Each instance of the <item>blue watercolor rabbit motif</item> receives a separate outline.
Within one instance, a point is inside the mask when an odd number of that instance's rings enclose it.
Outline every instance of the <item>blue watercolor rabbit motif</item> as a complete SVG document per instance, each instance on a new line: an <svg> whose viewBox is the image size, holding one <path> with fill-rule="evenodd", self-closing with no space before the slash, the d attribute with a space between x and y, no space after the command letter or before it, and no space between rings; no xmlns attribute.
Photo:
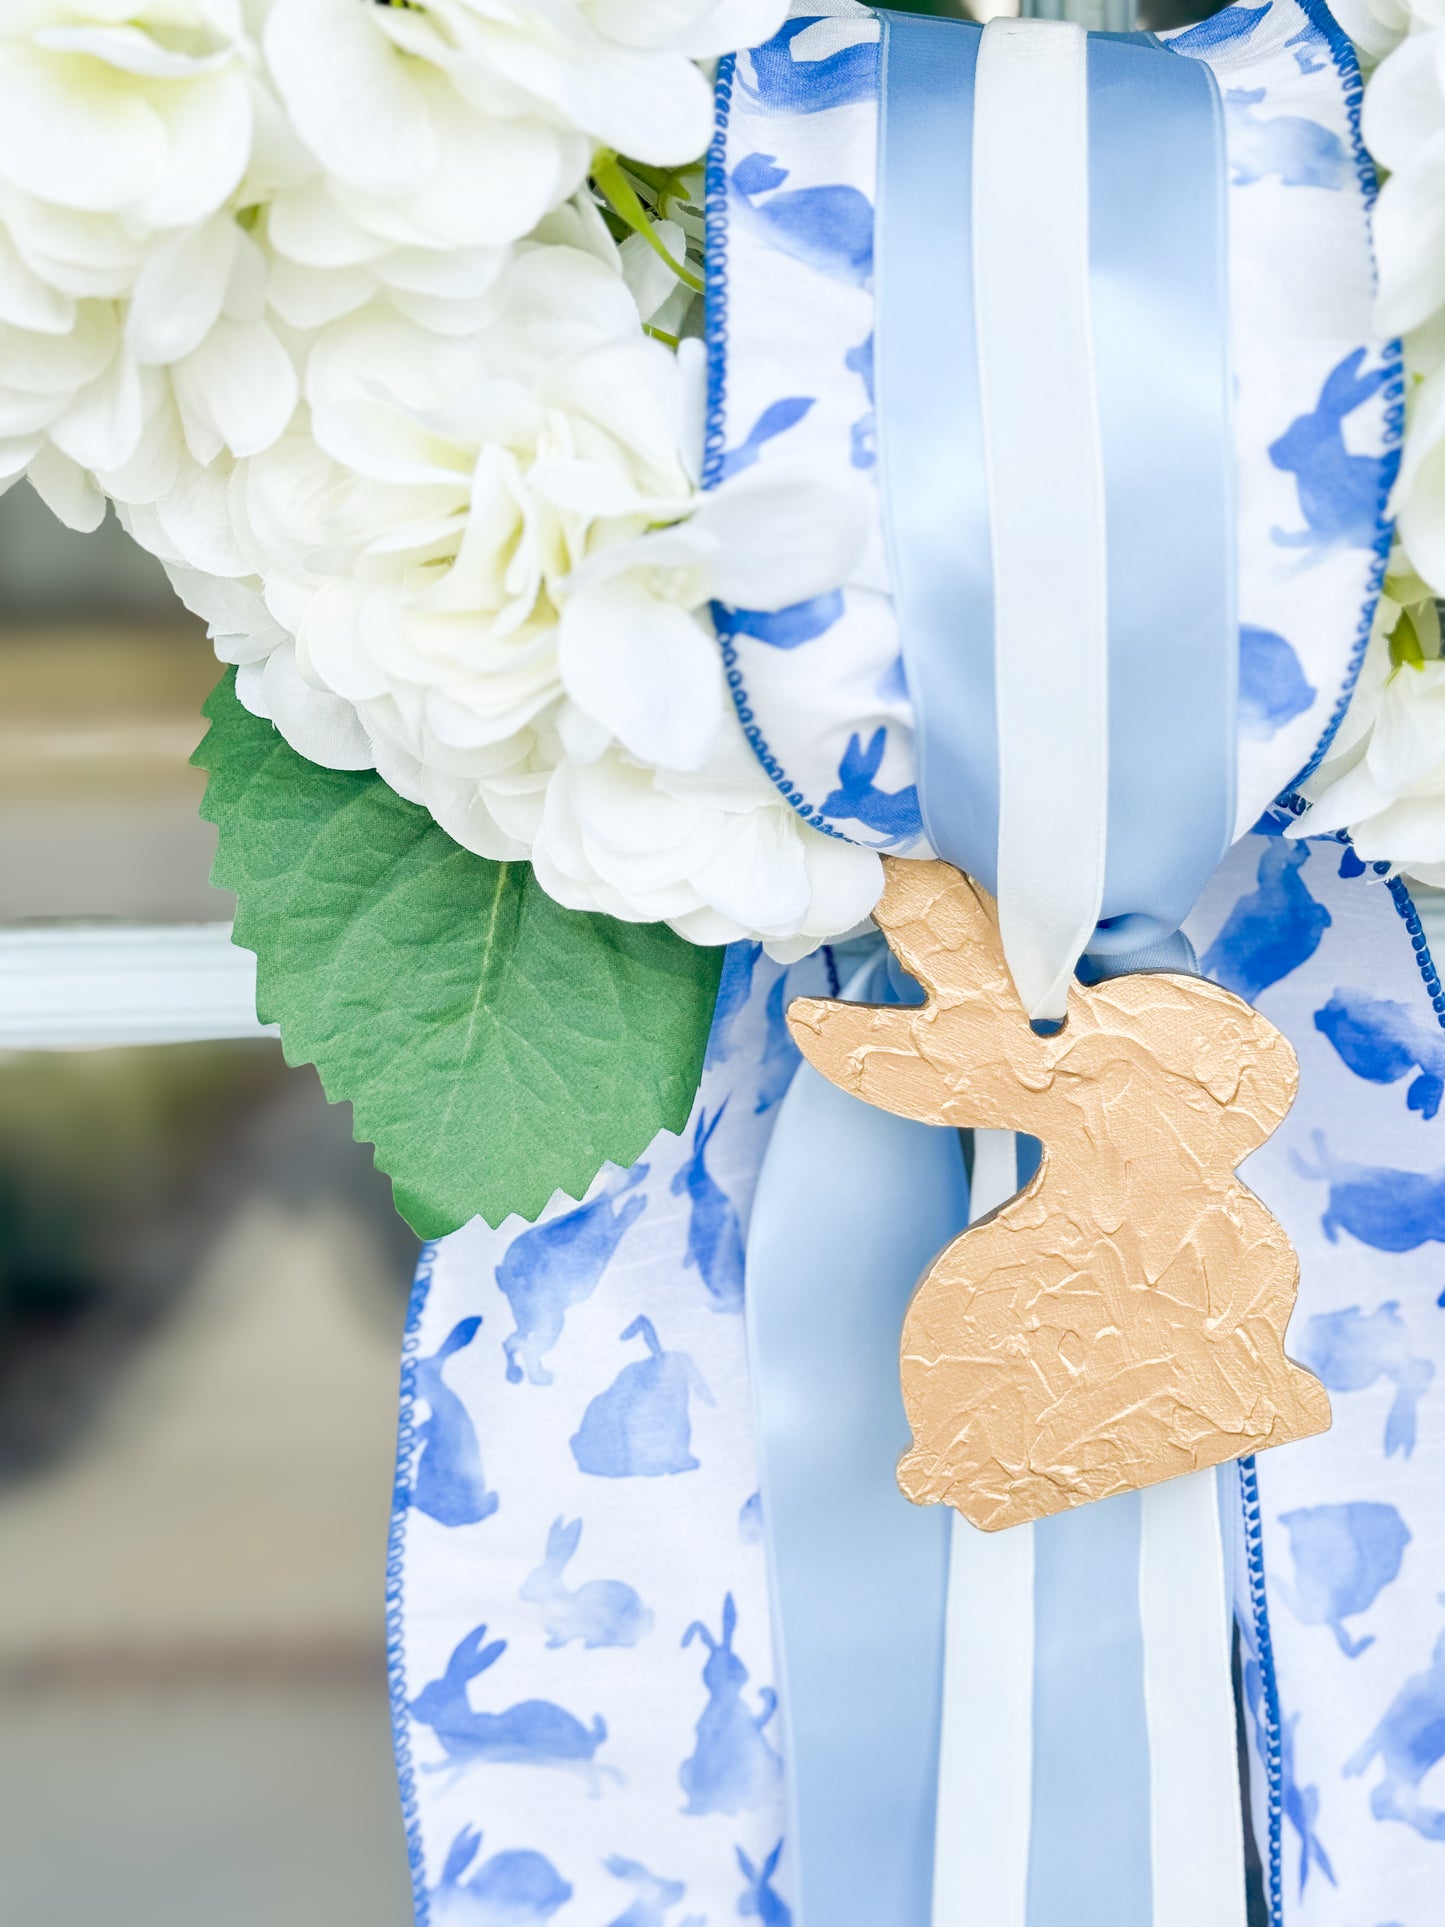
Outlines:
<svg viewBox="0 0 1445 1927"><path fill-rule="evenodd" d="M698 1271L717 1312L740 1312L744 1296L744 1238L739 1216L731 1200L707 1169L707 1150L727 1107L726 1098L709 1121L705 1108L699 1107L693 1136L691 1157L673 1174L671 1193L690 1197L690 1214L685 1266Z"/></svg>
<svg viewBox="0 0 1445 1927"><path fill-rule="evenodd" d="M679 1779L688 1800L683 1810L687 1815L737 1814L773 1799L781 1784L783 1764L763 1733L777 1708L776 1694L768 1686L759 1690L760 1712L753 1713L743 1699L750 1672L732 1648L738 1616L731 1592L724 1599L720 1640L700 1621L694 1621L683 1635L684 1648L698 1638L708 1650L702 1677L709 1701L697 1723L694 1753L679 1768Z"/></svg>
<svg viewBox="0 0 1445 1927"><path fill-rule="evenodd" d="M1445 1755L1445 1636L1443 1632L1436 1642L1428 1670L1407 1678L1372 1735L1344 1766L1346 1775L1360 1777L1378 1756L1384 1775L1371 1792L1371 1809L1377 1819L1402 1821L1428 1840L1445 1842L1445 1811L1427 1804L1421 1796L1421 1783Z"/></svg>
<svg viewBox="0 0 1445 1927"><path fill-rule="evenodd" d="M505 1639L486 1643L487 1626L483 1623L464 1636L454 1650L442 1676L426 1685L409 1705L413 1718L433 1731L451 1766L466 1767L479 1763L553 1767L580 1772L595 1795L603 1772L620 1779L615 1769L595 1764L594 1756L607 1736L607 1724L598 1714L589 1727L557 1704L537 1699L523 1701L499 1713L480 1712L471 1706L469 1683L494 1666L508 1648Z"/></svg>
<svg viewBox="0 0 1445 1927"><path fill-rule="evenodd" d="M1327 1004L1315 1014L1315 1027L1330 1040L1343 1062L1362 1079L1382 1085L1392 1084L1414 1072L1406 1097L1407 1107L1428 1121L1437 1115L1445 1089L1445 1033L1431 1013L1428 1018L1397 1002L1376 998L1360 989L1337 989Z"/></svg>
<svg viewBox="0 0 1445 1927"><path fill-rule="evenodd" d="M566 1587L565 1570L580 1544L582 1520L556 1519L549 1530L544 1559L520 1586L520 1598L539 1607L549 1649L580 1639L586 1648L633 1647L652 1629L653 1616L633 1587L619 1580L592 1580L571 1591Z"/></svg>
<svg viewBox="0 0 1445 1927"><path fill-rule="evenodd" d="M714 603L712 611L718 636L727 639L743 635L779 651L790 651L823 636L842 618L845 606L843 591L833 590L776 611L747 610Z"/></svg>
<svg viewBox="0 0 1445 1927"><path fill-rule="evenodd" d="M1350 1502L1295 1509L1281 1515L1280 1522L1289 1534L1295 1577L1293 1587L1281 1586L1290 1607L1304 1623L1329 1626L1345 1656L1356 1658L1374 1643L1372 1634L1356 1640L1345 1628L1343 1618L1367 1611L1384 1587L1397 1578L1411 1534L1393 1505L1373 1502Z"/></svg>
<svg viewBox="0 0 1445 1927"><path fill-rule="evenodd" d="M1384 1455L1410 1457L1416 1444L1418 1403L1433 1381L1435 1367L1430 1360L1414 1356L1397 1301L1387 1301L1366 1317L1357 1305L1309 1319L1296 1356L1332 1392L1352 1392L1366 1389L1382 1378L1395 1384L1395 1395L1385 1421Z"/></svg>
<svg viewBox="0 0 1445 1927"><path fill-rule="evenodd" d="M699 1462L691 1453L690 1395L695 1394L711 1405L713 1401L709 1389L688 1354L664 1351L651 1320L640 1315L621 1332L622 1343L641 1336L650 1356L626 1365L611 1386L591 1400L569 1445L581 1472L609 1478L667 1476L697 1469Z"/></svg>
<svg viewBox="0 0 1445 1927"><path fill-rule="evenodd" d="M772 155L755 153L744 156L731 171L730 186L736 217L755 230L766 245L842 283L862 287L872 279L874 209L865 194L850 185L838 184L783 190L790 171L778 165Z"/></svg>
<svg viewBox="0 0 1445 1927"><path fill-rule="evenodd" d="M877 466L877 439L874 336L871 332L862 343L845 354L845 365L849 371L859 376L864 386L868 404L868 410L850 425L850 462L855 468L866 470Z"/></svg>
<svg viewBox="0 0 1445 1927"><path fill-rule="evenodd" d="M1392 1252L1410 1251L1428 1242L1445 1242L1445 1170L1423 1173L1341 1162L1329 1154L1323 1132L1312 1133L1317 1163L1312 1164L1297 1151L1291 1159L1300 1175L1329 1183L1329 1202L1320 1224L1330 1243L1337 1243L1341 1229L1375 1249Z"/></svg>
<svg viewBox="0 0 1445 1927"><path fill-rule="evenodd" d="M464 1879L482 1847L482 1835L470 1827L463 1827L450 1848L439 1883L428 1893L429 1918L434 1927L531 1927L547 1921L572 1897L573 1887L559 1875L547 1857L529 1850L507 1850L492 1856Z"/></svg>
<svg viewBox="0 0 1445 1927"><path fill-rule="evenodd" d="M1285 187L1342 188L1353 173L1340 136L1317 122L1293 114L1261 115L1254 111L1266 98L1266 89L1229 88L1225 95L1225 111L1229 129L1229 153L1234 187L1248 186L1274 175Z"/></svg>
<svg viewBox="0 0 1445 1927"><path fill-rule="evenodd" d="M459 1396L446 1384L442 1371L447 1361L470 1345L483 1321L479 1315L459 1320L434 1354L415 1363L415 1394L427 1402L429 1416L415 1428L419 1447L409 1503L444 1526L453 1527L482 1522L498 1509L498 1494L487 1489L476 1431L468 1411Z"/></svg>
<svg viewBox="0 0 1445 1927"><path fill-rule="evenodd" d="M567 1310L591 1297L625 1233L646 1208L646 1196L639 1193L617 1202L647 1177L649 1167L642 1162L615 1176L595 1198L566 1214L521 1233L511 1242L496 1272L497 1284L511 1305L516 1329L504 1339L508 1382L520 1383L524 1375L534 1385L551 1385L554 1376L542 1361L562 1335Z"/></svg>
<svg viewBox="0 0 1445 1927"><path fill-rule="evenodd" d="M722 454L717 473L718 481L726 480L756 464L766 443L780 436L799 423L815 405L814 397L787 397L774 402L765 408L742 443Z"/></svg>
<svg viewBox="0 0 1445 1927"><path fill-rule="evenodd" d="M1297 418L1269 448L1270 461L1279 469L1295 476L1304 529L1296 531L1271 530L1271 538L1278 546L1303 550L1308 564L1341 547L1372 549L1377 541L1385 505L1399 462L1398 448L1379 456L1349 452L1344 432L1345 419L1381 390L1389 372L1383 367L1360 373L1366 351L1360 347L1345 357L1326 378L1314 410Z"/></svg>
<svg viewBox="0 0 1445 1927"><path fill-rule="evenodd" d="M1256 9L1246 9L1236 3L1171 37L1170 45L1177 51L1195 55L1249 38L1271 10L1267 3Z"/></svg>
<svg viewBox="0 0 1445 1927"><path fill-rule="evenodd" d="M1290 722L1310 708L1318 693L1306 678L1295 650L1284 635L1247 623L1240 628L1238 710L1240 735L1251 740L1268 741Z"/></svg>
<svg viewBox="0 0 1445 1927"><path fill-rule="evenodd" d="M1283 43L1286 48L1292 50L1297 69L1303 76L1325 71L1329 60L1329 45L1314 22L1310 20L1301 31L1288 39Z"/></svg>
<svg viewBox="0 0 1445 1927"><path fill-rule="evenodd" d="M1295 1736L1299 1715L1295 1714L1281 1722L1280 1776L1284 1817L1289 1821L1300 1841L1299 1890L1303 1896L1311 1867L1315 1865L1332 1885L1337 1884L1329 1857L1315 1829L1320 1803L1319 1789L1313 1784L1301 1786L1296 1776L1295 1757Z"/></svg>
<svg viewBox="0 0 1445 1927"><path fill-rule="evenodd" d="M623 1856L612 1855L603 1862L606 1871L617 1879L631 1884L636 1889L636 1897L623 1913L608 1923L608 1927L670 1927L667 1916L684 1898L686 1890L685 1882L659 1878L640 1862ZM690 1915L676 1923L676 1927L707 1927L702 1917Z"/></svg>
<svg viewBox="0 0 1445 1927"><path fill-rule="evenodd" d="M873 732L866 750L858 733L852 734L838 768L838 787L829 793L822 805L822 814L840 821L855 821L883 837L888 843L909 842L921 834L922 824L917 789L913 783L893 793L876 787L875 779L886 755L887 726L881 725Z"/></svg>
<svg viewBox="0 0 1445 1927"><path fill-rule="evenodd" d="M1300 1786L1296 1777L1294 1736L1298 1720L1297 1714L1281 1721L1279 1737L1279 1772L1282 1810L1300 1840L1299 1890L1303 1894L1311 1866L1317 1866L1332 1884L1336 1884L1329 1858L1313 1827L1319 1806L1319 1792L1315 1785ZM1268 1746L1263 1679L1257 1655L1247 1629L1243 1628L1246 1640L1243 1680L1244 1693L1260 1752L1265 1752Z"/></svg>
<svg viewBox="0 0 1445 1927"><path fill-rule="evenodd" d="M756 966L762 952L761 942L740 941L727 945L704 1060L704 1068L709 1069L728 1062L734 1052L734 1028L749 1000Z"/></svg>
<svg viewBox="0 0 1445 1927"><path fill-rule="evenodd" d="M735 1849L739 1866L747 1885L738 1903L738 1913L744 1917L755 1916L762 1927L791 1927L792 1912L770 1884L778 1865L784 1844L781 1838L765 1859L761 1868L756 1867L741 1847Z"/></svg>
<svg viewBox="0 0 1445 1927"><path fill-rule="evenodd" d="M750 84L745 71L739 70L739 88L759 110L767 113L810 114L874 98L877 88L879 53L877 39L868 39L814 59L798 59L792 44L800 34L819 23L823 16L801 16L788 19L772 39L753 50L750 59L753 78Z"/></svg>
<svg viewBox="0 0 1445 1927"><path fill-rule="evenodd" d="M1249 1001L1299 967L1314 953L1332 920L1329 911L1312 897L1300 873L1310 856L1308 845L1275 837L1266 844L1259 861L1256 890L1240 898L1200 963L1205 973Z"/></svg>
<svg viewBox="0 0 1445 1927"><path fill-rule="evenodd" d="M785 971L770 988L765 1005L767 1031L760 1068L760 1082L755 1114L763 1114L777 1104L787 1092L801 1058L786 1023L787 975Z"/></svg>

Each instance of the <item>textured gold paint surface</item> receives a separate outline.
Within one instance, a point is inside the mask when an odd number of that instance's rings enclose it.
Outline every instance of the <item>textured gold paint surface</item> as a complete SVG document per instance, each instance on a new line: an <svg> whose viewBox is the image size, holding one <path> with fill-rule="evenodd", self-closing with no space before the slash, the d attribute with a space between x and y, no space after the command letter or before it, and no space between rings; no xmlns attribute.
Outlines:
<svg viewBox="0 0 1445 1927"><path fill-rule="evenodd" d="M1016 1130L1043 1140L1043 1164L1025 1191L945 1248L921 1281L904 1320L901 1381L914 1443L897 1468L901 1488L914 1503L949 1503L982 1529L998 1529L1327 1430L1330 1403L1317 1379L1286 1359L1282 1343L1298 1285L1298 1263L1286 1233L1233 1172L1288 1113L1298 1081L1290 1043L1259 1013L1224 988L1185 975L1138 974L1070 991L1066 1027L1053 1038L1033 1033L1004 963L992 899L945 863L887 859L888 885L875 915L898 959L929 993L922 1007L876 1007L805 998L791 1004L788 1023L807 1060L839 1087L886 1110L931 1124Z"/></svg>

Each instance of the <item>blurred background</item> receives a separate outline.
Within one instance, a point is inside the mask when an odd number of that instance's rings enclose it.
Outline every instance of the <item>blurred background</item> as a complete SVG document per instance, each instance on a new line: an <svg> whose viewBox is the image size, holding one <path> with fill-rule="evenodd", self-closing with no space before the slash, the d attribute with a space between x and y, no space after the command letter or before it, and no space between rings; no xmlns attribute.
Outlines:
<svg viewBox="0 0 1445 1927"><path fill-rule="evenodd" d="M219 669L157 567L111 523L87 538L68 533L24 485L0 498L0 1041L0 1226L0 1923L27 1927L404 1927L410 1918L405 1848L391 1761L382 1625L400 1328L416 1250L344 1109L327 1106L312 1070L290 1071L252 1016L250 958L229 945L230 901L208 883L214 833L196 814L204 779L186 762L203 729L198 710Z"/></svg>

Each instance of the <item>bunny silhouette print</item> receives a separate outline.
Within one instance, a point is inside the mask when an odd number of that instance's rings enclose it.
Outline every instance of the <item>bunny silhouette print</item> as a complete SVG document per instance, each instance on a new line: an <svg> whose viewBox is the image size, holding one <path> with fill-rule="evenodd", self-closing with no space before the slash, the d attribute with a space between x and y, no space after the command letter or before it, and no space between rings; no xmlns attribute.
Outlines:
<svg viewBox="0 0 1445 1927"><path fill-rule="evenodd" d="M650 1319L639 1315L620 1334L622 1343L641 1336L650 1356L626 1365L611 1386L596 1396L586 1408L578 1431L569 1442L580 1471L605 1478L665 1476L696 1470L699 1462L691 1452L690 1396L694 1394L712 1405L712 1395L688 1354L665 1351Z"/></svg>
<svg viewBox="0 0 1445 1927"><path fill-rule="evenodd" d="M1225 96L1225 112L1229 130L1229 152L1234 185L1244 187L1274 175L1285 187L1343 188L1350 173L1350 162L1338 134L1314 121L1294 115L1256 113L1255 109L1266 100L1266 89L1229 88Z"/></svg>
<svg viewBox="0 0 1445 1927"><path fill-rule="evenodd" d="M706 1152L726 1109L726 1098L710 1119L700 1105L694 1129L692 1155L675 1173L670 1187L674 1195L689 1195L690 1214L685 1266L697 1269L717 1311L741 1311L744 1292L744 1240L739 1216L730 1198L707 1169Z"/></svg>
<svg viewBox="0 0 1445 1927"><path fill-rule="evenodd" d="M1309 1319L1300 1343L1299 1361L1316 1374L1329 1391L1353 1392L1367 1389L1383 1378L1395 1386L1395 1394L1386 1416L1383 1443L1385 1456L1411 1456L1417 1440L1417 1405L1434 1381L1434 1365L1429 1359L1415 1356L1397 1301L1387 1301L1366 1317L1357 1305Z"/></svg>
<svg viewBox="0 0 1445 1927"><path fill-rule="evenodd" d="M709 1700L697 1724L694 1753L679 1769L679 1779L688 1799L683 1811L689 1815L738 1814L772 1798L781 1784L782 1762L763 1733L776 1711L777 1699L771 1687L759 1690L760 1712L752 1712L742 1696L749 1677L748 1668L732 1649L738 1616L731 1593L724 1600L720 1641L701 1621L692 1622L683 1637L684 1648L698 1638L708 1650L702 1676Z"/></svg>
<svg viewBox="0 0 1445 1927"><path fill-rule="evenodd" d="M766 1037L760 1067L759 1090L754 1114L763 1114L777 1104L787 1092L800 1060L786 1021L788 974L784 971L770 988L765 1003Z"/></svg>
<svg viewBox="0 0 1445 1927"><path fill-rule="evenodd" d="M646 1208L646 1197L636 1192L619 1204L619 1199L646 1178L649 1166L642 1162L612 1178L596 1197L565 1215L522 1232L512 1241L496 1271L497 1284L510 1303L516 1327L504 1340L508 1381L518 1383L525 1376L532 1384L550 1385L553 1375L542 1362L561 1336L567 1310L591 1297L627 1229Z"/></svg>
<svg viewBox="0 0 1445 1927"><path fill-rule="evenodd" d="M887 728L880 725L874 732L865 750L859 735L853 733L839 765L838 787L828 794L821 807L824 815L839 821L855 821L883 837L887 843L906 844L921 834L922 826L916 784L891 792L876 787L875 779L881 768L887 744Z"/></svg>
<svg viewBox="0 0 1445 1927"><path fill-rule="evenodd" d="M1445 1032L1432 1016L1427 1020L1399 1002L1375 998L1360 990L1337 989L1327 1004L1315 1013L1315 1027L1330 1040L1343 1062L1362 1079L1386 1086L1410 1077L1405 1099L1409 1110L1417 1112L1424 1122L1435 1119L1445 1093Z"/></svg>
<svg viewBox="0 0 1445 1927"><path fill-rule="evenodd" d="M763 950L760 942L738 941L725 948L722 968L704 1060L704 1069L710 1069L729 1062L735 1048L734 1030L750 999L754 975Z"/></svg>
<svg viewBox="0 0 1445 1927"><path fill-rule="evenodd" d="M1303 1622L1329 1626L1346 1658L1356 1658L1373 1644L1373 1635L1354 1638L1343 1624L1344 1618L1366 1612L1384 1588L1397 1577L1411 1534L1393 1505L1368 1500L1293 1509L1280 1515L1280 1522L1288 1532L1295 1573L1293 1586L1281 1580L1281 1591L1293 1611Z"/></svg>
<svg viewBox="0 0 1445 1927"><path fill-rule="evenodd" d="M1398 448L1382 456L1351 453L1346 443L1345 420L1384 386L1390 374L1383 366L1361 373L1366 351L1362 346L1345 357L1326 377L1314 410L1297 418L1268 449L1273 466L1295 476L1304 530L1271 532L1275 545L1304 551L1309 563L1339 548L1372 549L1379 538L1386 502L1400 460Z"/></svg>
<svg viewBox="0 0 1445 1927"><path fill-rule="evenodd" d="M618 1777L614 1769L594 1763L595 1754L608 1735L606 1723L598 1714L588 1727L560 1706L545 1700L525 1700L497 1714L474 1710L469 1693L470 1683L497 1663L507 1649L505 1639L486 1644L486 1625L478 1625L457 1644L441 1677L427 1684L409 1705L415 1721L431 1729L446 1755L446 1763L460 1768L482 1763L554 1767L579 1771L596 1794L602 1773Z"/></svg>
<svg viewBox="0 0 1445 1927"><path fill-rule="evenodd" d="M1428 1840L1445 1842L1445 1811L1428 1803L1421 1793L1422 1783L1445 1756L1445 1635L1437 1637L1429 1669L1407 1678L1372 1735L1344 1766L1346 1775L1361 1776L1378 1756L1385 1772L1371 1792L1370 1802L1375 1818L1402 1821Z"/></svg>
<svg viewBox="0 0 1445 1927"><path fill-rule="evenodd" d="M414 1507L444 1526L453 1527L482 1522L495 1512L499 1503L497 1493L487 1490L476 1431L465 1405L442 1377L447 1360L469 1347L483 1321L479 1315L458 1321L433 1356L418 1360L415 1367L415 1394L426 1401L430 1413L415 1431L420 1446L409 1500Z"/></svg>
<svg viewBox="0 0 1445 1927"><path fill-rule="evenodd" d="M942 862L885 860L887 887L875 914L900 962L928 992L924 1005L873 1007L822 1000L796 1001L789 1018L804 1056L839 1087L895 1113L934 1124L1015 1130L1043 1140L1042 1164L1020 1195L949 1244L922 1280L905 1317L900 1368L913 1443L898 1466L901 1489L916 1503L949 1502L981 1528L997 1529L1318 1432L1329 1425L1328 1399L1318 1381L1286 1360L1283 1347L1299 1266L1284 1231L1234 1176L1235 1166L1270 1134L1291 1105L1297 1075L1290 1046L1264 1018L1219 986L1191 977L1143 973L1070 990L1066 1025L1051 1037L1033 1032L1005 965L992 900L966 877Z"/></svg>
<svg viewBox="0 0 1445 1927"><path fill-rule="evenodd" d="M430 1892L428 1918L433 1927L531 1927L548 1921L572 1897L573 1887L559 1875L547 1857L529 1850L506 1850L473 1867L482 1846L482 1835L465 1826L450 1847L440 1881Z"/></svg>
<svg viewBox="0 0 1445 1927"><path fill-rule="evenodd" d="M1364 1244L1383 1251L1405 1252L1429 1242L1445 1242L1445 1168L1427 1173L1343 1162L1332 1157L1322 1131L1312 1133L1315 1162L1294 1151L1291 1159L1300 1175L1329 1183L1329 1201L1321 1219L1321 1228L1330 1242L1337 1243L1342 1229Z"/></svg>
<svg viewBox="0 0 1445 1927"><path fill-rule="evenodd" d="M1335 1876L1329 1856L1315 1828L1321 1802L1318 1787L1311 1783L1301 1784L1296 1775L1295 1735L1300 1716L1296 1712L1282 1721L1280 1729L1280 1757L1279 1772L1280 1798L1284 1817L1292 1827L1300 1843L1299 1874L1299 1894L1303 1896L1312 1867L1317 1867L1326 1879L1335 1885Z"/></svg>
<svg viewBox="0 0 1445 1927"><path fill-rule="evenodd" d="M608 1927L673 1927L668 1917L685 1896L686 1886L683 1881L663 1879L655 1875L642 1863L624 1856L612 1855L603 1862L606 1871L618 1880L632 1884L636 1897L623 1913L608 1923ZM686 1919L676 1921L676 1927L706 1927L705 1921L690 1914Z"/></svg>
<svg viewBox="0 0 1445 1927"><path fill-rule="evenodd" d="M1335 1878L1327 1853L1314 1828L1321 1800L1317 1786L1310 1784L1301 1785L1296 1776L1295 1741L1298 1713L1279 1722L1277 1742L1270 1740L1270 1717L1266 1710L1263 1676L1257 1655L1246 1646L1242 1682L1245 1700L1249 1708L1256 1744L1261 1751L1277 1743L1279 1795L1283 1817L1289 1822L1300 1842L1299 1891L1304 1892L1312 1864L1333 1884Z"/></svg>
<svg viewBox="0 0 1445 1927"><path fill-rule="evenodd" d="M766 1858L761 1868L757 1868L741 1847L736 1848L737 1859L747 1885L738 1903L738 1914L756 1917L762 1927L791 1927L792 1912L770 1884L783 1850L783 1841L779 1840Z"/></svg>
<svg viewBox="0 0 1445 1927"><path fill-rule="evenodd" d="M580 1544L582 1520L556 1519L549 1530L544 1560L521 1585L521 1599L540 1606L548 1647L556 1648L578 1639L588 1648L633 1647L653 1626L653 1617L633 1587L615 1579L592 1580L569 1592L565 1582L565 1569Z"/></svg>
<svg viewBox="0 0 1445 1927"><path fill-rule="evenodd" d="M1257 888L1238 899L1213 944L1200 960L1203 972L1243 998L1253 998L1300 967L1314 953L1332 920L1329 911L1312 897L1301 873L1311 854L1307 844L1278 837L1267 841L1257 869Z"/></svg>

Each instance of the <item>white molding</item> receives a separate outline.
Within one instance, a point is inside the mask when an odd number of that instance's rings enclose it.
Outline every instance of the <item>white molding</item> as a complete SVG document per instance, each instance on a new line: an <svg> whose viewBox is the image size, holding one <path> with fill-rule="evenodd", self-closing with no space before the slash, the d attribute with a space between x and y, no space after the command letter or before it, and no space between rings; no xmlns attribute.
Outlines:
<svg viewBox="0 0 1445 1927"><path fill-rule="evenodd" d="M276 1036L275 1026L261 1026L255 1015L255 956L232 943L230 924L132 925L104 923L0 928L0 1050L64 1050Z"/></svg>
<svg viewBox="0 0 1445 1927"><path fill-rule="evenodd" d="M0 1051L79 1049L276 1036L276 1026L262 1026L255 1017L255 958L232 943L230 924L218 922L186 925L62 924L0 927ZM1436 965L1445 965L1445 893L1421 894L1417 902Z"/></svg>

